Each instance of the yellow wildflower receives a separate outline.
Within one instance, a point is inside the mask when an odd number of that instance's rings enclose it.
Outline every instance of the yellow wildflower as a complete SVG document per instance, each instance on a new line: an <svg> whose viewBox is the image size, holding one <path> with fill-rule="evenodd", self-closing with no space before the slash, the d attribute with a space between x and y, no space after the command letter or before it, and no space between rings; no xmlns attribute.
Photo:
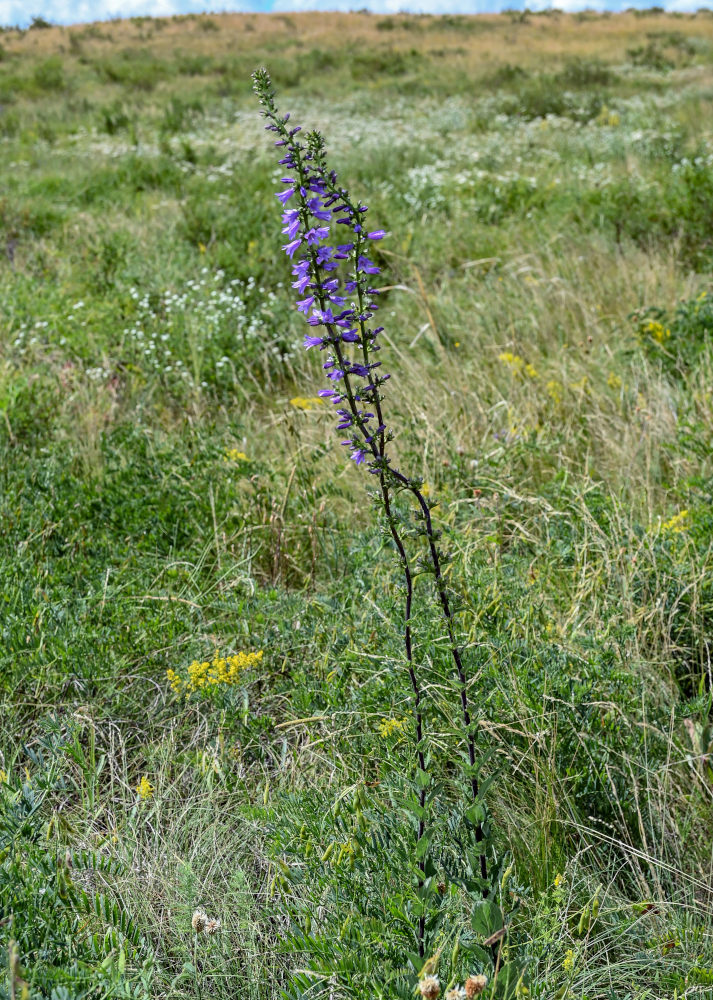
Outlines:
<svg viewBox="0 0 713 1000"><path fill-rule="evenodd" d="M648 333L657 343L662 344L671 337L671 332L669 328L666 328L659 322L651 320L644 325L644 332Z"/></svg>
<svg viewBox="0 0 713 1000"><path fill-rule="evenodd" d="M525 365L524 359L520 356L508 351L498 355L498 359L506 365L513 374L521 374L522 371Z"/></svg>
<svg viewBox="0 0 713 1000"><path fill-rule="evenodd" d="M690 516L689 511L684 509L662 524L662 532L668 534L678 534L686 530L688 526L688 520Z"/></svg>
<svg viewBox="0 0 713 1000"><path fill-rule="evenodd" d="M154 792L154 788L151 784L148 778L144 775L137 786L136 790L141 800L145 801L151 798Z"/></svg>
<svg viewBox="0 0 713 1000"><path fill-rule="evenodd" d="M389 719L383 719L379 724L379 733L382 738L387 738L395 733L403 733L405 728L406 723L406 719L398 719L393 718Z"/></svg>
<svg viewBox="0 0 713 1000"><path fill-rule="evenodd" d="M563 967L564 971L568 973L571 972L574 966L574 950L569 948L563 961Z"/></svg>
<svg viewBox="0 0 713 1000"><path fill-rule="evenodd" d="M226 449L225 457L227 461L234 462L244 462L249 461L248 456L243 452L236 448Z"/></svg>
<svg viewBox="0 0 713 1000"><path fill-rule="evenodd" d="M7 774L5 770L4 769L0 769L0 784L3 784L7 782Z"/></svg>
<svg viewBox="0 0 713 1000"><path fill-rule="evenodd" d="M183 682L176 672L169 668L167 671L167 678L174 694L179 694L181 690Z"/></svg>
<svg viewBox="0 0 713 1000"><path fill-rule="evenodd" d="M513 375L526 375L531 378L536 378L538 375L537 371L532 364L528 363L520 356L508 351L498 355L498 359L509 368Z"/></svg>
<svg viewBox="0 0 713 1000"><path fill-rule="evenodd" d="M551 399L557 404L561 403L562 399L562 386L557 380L549 380L546 385L546 390Z"/></svg>
<svg viewBox="0 0 713 1000"><path fill-rule="evenodd" d="M555 876L554 883L555 888L559 887L562 882L564 881L564 877L565 876L560 873L559 873Z"/></svg>
<svg viewBox="0 0 713 1000"><path fill-rule="evenodd" d="M326 400L321 397L302 397L298 396L293 398L289 401L292 406L303 411L311 411L324 404Z"/></svg>
<svg viewBox="0 0 713 1000"><path fill-rule="evenodd" d="M612 372L610 372L607 379L607 385L611 388L615 390L621 388L622 384L622 380L620 376Z"/></svg>
<svg viewBox="0 0 713 1000"><path fill-rule="evenodd" d="M187 698L195 691L221 685L229 686L238 684L247 670L258 665L263 658L263 651L246 653L242 652L234 655L223 656L216 650L212 660L194 661L187 668L187 679L183 683L172 670L167 672L170 681L174 691L183 690Z"/></svg>

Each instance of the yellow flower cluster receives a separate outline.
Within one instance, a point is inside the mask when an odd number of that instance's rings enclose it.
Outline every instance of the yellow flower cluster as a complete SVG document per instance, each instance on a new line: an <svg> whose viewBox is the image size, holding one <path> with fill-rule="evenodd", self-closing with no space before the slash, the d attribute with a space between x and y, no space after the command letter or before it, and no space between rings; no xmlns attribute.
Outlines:
<svg viewBox="0 0 713 1000"><path fill-rule="evenodd" d="M561 403L563 389L562 384L555 380L549 380L546 385L546 390L551 399L557 404Z"/></svg>
<svg viewBox="0 0 713 1000"><path fill-rule="evenodd" d="M563 961L563 967L564 971L568 973L572 971L574 967L574 949L568 949L566 953L565 957Z"/></svg>
<svg viewBox="0 0 713 1000"><path fill-rule="evenodd" d="M326 400L321 397L302 397L298 396L293 398L288 402L294 407L306 411L311 411L318 407L323 405Z"/></svg>
<svg viewBox="0 0 713 1000"><path fill-rule="evenodd" d="M621 121L620 115L615 111L610 110L605 104L596 119L596 123L602 126L606 126L615 127L619 125Z"/></svg>
<svg viewBox="0 0 713 1000"><path fill-rule="evenodd" d="M208 688L213 688L220 685L229 686L238 684L246 670L259 664L263 656L263 650L256 652L240 653L223 657L217 651L211 661L202 661L194 660L187 668L187 679L183 679L172 669L167 669L167 678L175 695L183 693L187 698L195 691Z"/></svg>
<svg viewBox="0 0 713 1000"><path fill-rule="evenodd" d="M526 363L523 358L508 351L498 355L498 359L510 368L511 374L518 375L525 375L531 378L536 378L538 375L537 371L532 364Z"/></svg>
<svg viewBox="0 0 713 1000"><path fill-rule="evenodd" d="M657 343L662 344L671 337L671 332L669 328L665 328L661 323L651 320L644 325L644 332L649 334Z"/></svg>
<svg viewBox="0 0 713 1000"><path fill-rule="evenodd" d="M148 800L153 795L154 789L148 778L144 775L137 786L136 790L140 799L143 801Z"/></svg>
<svg viewBox="0 0 713 1000"><path fill-rule="evenodd" d="M689 511L684 509L662 524L662 532L669 534L678 534L686 530L688 526Z"/></svg>
<svg viewBox="0 0 713 1000"><path fill-rule="evenodd" d="M226 450L225 456L227 461L234 462L242 462L249 461L248 456L243 452L235 448L231 448Z"/></svg>
<svg viewBox="0 0 713 1000"><path fill-rule="evenodd" d="M406 723L406 719L398 719L393 718L389 719L383 719L379 725L379 733L382 738L387 738L395 733L403 733L405 729Z"/></svg>

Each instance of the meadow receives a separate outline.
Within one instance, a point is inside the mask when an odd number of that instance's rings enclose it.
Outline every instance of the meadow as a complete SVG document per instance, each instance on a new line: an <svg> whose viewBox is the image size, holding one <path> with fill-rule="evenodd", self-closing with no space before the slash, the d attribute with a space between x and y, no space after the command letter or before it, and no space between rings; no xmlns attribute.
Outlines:
<svg viewBox="0 0 713 1000"><path fill-rule="evenodd" d="M303 351L304 320L295 310L274 192L282 172L259 116L249 74L267 65L283 112L325 135L332 165L389 236L378 244L383 352L393 376L385 389L399 463L424 480L448 566L487 796L498 904L509 916L497 958L518 971L513 981L490 976L484 996L632 1000L713 997L713 14L667 15L655 8L616 15L515 12L483 17L341 14L192 16L2 30L0 44L0 997L9 1000L104 998L352 998L416 996L418 967L406 951L414 846L398 806L413 759L411 692L401 649L403 614L398 560L369 496L367 477L347 459L322 398L321 357ZM460 750L442 623L425 598L413 624L428 695L429 766L442 786L435 876L444 919L434 936L442 985L483 967L491 928L472 899L452 761ZM195 910L220 923L214 934L195 931Z"/></svg>

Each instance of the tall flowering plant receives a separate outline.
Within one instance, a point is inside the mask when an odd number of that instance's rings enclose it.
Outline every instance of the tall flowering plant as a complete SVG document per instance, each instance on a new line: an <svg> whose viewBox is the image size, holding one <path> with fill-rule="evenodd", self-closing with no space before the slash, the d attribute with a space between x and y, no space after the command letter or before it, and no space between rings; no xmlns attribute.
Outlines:
<svg viewBox="0 0 713 1000"><path fill-rule="evenodd" d="M308 329L304 337L305 349L319 351L324 357L323 368L328 385L318 393L333 404L339 430L351 459L376 479L377 492L405 579L404 638L405 658L413 692L418 796L417 821L418 844L427 840L428 801L426 792L429 783L423 713L424 696L414 659L412 635L413 571L394 504L395 493L405 493L413 499L420 532L426 537L429 562L459 690L460 710L467 751L466 773L472 801L466 813L475 829L483 894L487 894L487 870L485 848L485 811L479 788L475 730L469 707L467 676L458 642L431 512L433 505L424 495L421 482L404 474L395 466L388 446L394 437L384 414L384 388L391 376L384 370L380 356L382 326L378 325L379 268L372 258L372 246L387 236L385 230L367 224L368 207L353 198L328 165L324 137L317 131L302 133L301 127L291 123L289 114L279 114L267 70L261 69L253 74L254 88L267 120L266 129L274 134L285 175L276 196L282 209L283 250L291 263L297 309L303 314ZM418 917L417 938L420 957L425 956L426 904ZM424 852L419 862L420 891L424 897L430 871Z"/></svg>

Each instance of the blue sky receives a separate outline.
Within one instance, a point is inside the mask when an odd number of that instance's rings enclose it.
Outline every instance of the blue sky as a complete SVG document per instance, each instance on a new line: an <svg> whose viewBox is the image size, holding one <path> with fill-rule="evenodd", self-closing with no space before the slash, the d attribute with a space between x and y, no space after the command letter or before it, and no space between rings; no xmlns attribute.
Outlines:
<svg viewBox="0 0 713 1000"><path fill-rule="evenodd" d="M246 11L350 10L367 8L376 13L395 13L401 11L428 13L468 13L491 12L506 8L521 8L525 6L535 9L551 5L566 10L593 8L615 10L633 6L651 6L654 2L671 10L694 10L703 5L706 0L555 0L554 4L543 0L432 0L232 0L111 0L0 0L0 25L26 25L34 14L56 23L66 24L140 15L164 16L182 13L225 10Z"/></svg>

